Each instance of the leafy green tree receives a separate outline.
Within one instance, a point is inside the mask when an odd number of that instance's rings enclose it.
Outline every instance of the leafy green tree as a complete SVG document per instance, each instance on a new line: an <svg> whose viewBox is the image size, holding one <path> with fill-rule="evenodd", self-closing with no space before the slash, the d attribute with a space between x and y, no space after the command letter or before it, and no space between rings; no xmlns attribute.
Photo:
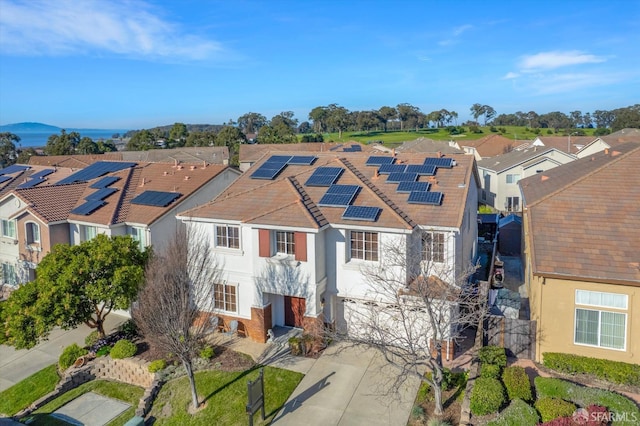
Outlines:
<svg viewBox="0 0 640 426"><path fill-rule="evenodd" d="M99 140L95 143L97 144L98 150L100 153L111 152L115 152L117 151L117 147L115 145L112 140Z"/></svg>
<svg viewBox="0 0 640 426"><path fill-rule="evenodd" d="M17 157L16 148L15 144L20 142L20 136L8 132L0 133L0 166L5 167L15 163Z"/></svg>
<svg viewBox="0 0 640 426"><path fill-rule="evenodd" d="M312 132L312 128L310 123L307 121L305 121L299 124L297 131L298 133L303 134L311 133Z"/></svg>
<svg viewBox="0 0 640 426"><path fill-rule="evenodd" d="M396 109L398 113L398 117L400 121L400 130L404 130L404 125L409 121L416 123L420 112L419 108L418 108L407 103L402 103L397 105Z"/></svg>
<svg viewBox="0 0 640 426"><path fill-rule="evenodd" d="M130 151L135 151L155 149L157 148L155 142L157 139L152 132L146 129L144 129L139 131L134 134L126 145L126 149Z"/></svg>
<svg viewBox="0 0 640 426"><path fill-rule="evenodd" d="M298 120L294 118L294 113L291 111L284 111L277 115L272 118L270 122L271 126L276 126L282 124L290 128L294 133L298 124Z"/></svg>
<svg viewBox="0 0 640 426"><path fill-rule="evenodd" d="M61 244L54 246L51 252L45 256L36 269L36 280L22 285L4 302L0 316L0 342L4 342L18 349L34 347L40 339L45 339L56 325L67 330L83 323L92 328L96 328L101 336L105 335L104 320L113 309L127 309L135 298L143 281L144 269L148 255L147 251L141 252L138 247L138 243L128 236L109 237L101 234L90 240L79 245L72 246Z"/></svg>
<svg viewBox="0 0 640 426"><path fill-rule="evenodd" d="M237 121L238 126L245 134L249 134L256 133L260 130L260 128L267 124L267 120L265 116L261 114L253 112L249 112L239 117Z"/></svg>
<svg viewBox="0 0 640 426"><path fill-rule="evenodd" d="M484 118L484 126L486 126L496 115L496 113L495 109L488 105L483 105L482 110Z"/></svg>
<svg viewBox="0 0 640 426"><path fill-rule="evenodd" d="M474 103L470 108L473 118L477 125L478 122L478 118L484 114L484 106L478 103Z"/></svg>
<svg viewBox="0 0 640 426"><path fill-rule="evenodd" d="M336 104L330 104L327 108L327 113L326 122L328 127L339 132L339 138L342 139L342 132L346 130L351 121L349 115L349 111L345 108Z"/></svg>
<svg viewBox="0 0 640 426"><path fill-rule="evenodd" d="M258 133L258 142L265 144L274 144L297 143L298 141L293 129L285 124L284 122L277 122L275 125L271 124L261 127Z"/></svg>
<svg viewBox="0 0 640 426"><path fill-rule="evenodd" d="M246 143L247 139L246 136L239 128L231 126L225 126L216 134L215 143L216 146L227 146L229 150L230 164L238 167L239 163L238 155L239 151L239 145L242 143Z"/></svg>
<svg viewBox="0 0 640 426"><path fill-rule="evenodd" d="M66 130L62 129L60 135L54 134L49 136L44 151L46 155L70 155L74 153L77 146L81 139L80 133L76 132L67 133Z"/></svg>
<svg viewBox="0 0 640 426"><path fill-rule="evenodd" d="M28 164L31 156L37 155L37 153L35 149L30 147L27 148L20 151L16 160L16 163L23 164Z"/></svg>
<svg viewBox="0 0 640 426"><path fill-rule="evenodd" d="M329 111L327 107L319 106L313 109L309 114L308 118L313 121L313 129L316 133L320 133L326 130L326 121L329 115Z"/></svg>
<svg viewBox="0 0 640 426"><path fill-rule="evenodd" d="M76 148L76 153L81 154L95 154L100 153L99 147L91 138L87 137L83 137L79 142Z"/></svg>
<svg viewBox="0 0 640 426"><path fill-rule="evenodd" d="M185 146L185 143L189 133L185 124L183 123L175 123L171 129L169 133L169 139L167 143L167 148L172 148Z"/></svg>
<svg viewBox="0 0 640 426"><path fill-rule="evenodd" d="M602 110L597 110L593 112L592 117L596 124L596 128L609 128L615 119L615 115L612 111Z"/></svg>
<svg viewBox="0 0 640 426"><path fill-rule="evenodd" d="M396 109L392 107L388 106L382 106L378 111L378 113L384 120L385 131L389 130L388 129L388 125L389 121L394 119L397 118L398 113Z"/></svg>
<svg viewBox="0 0 640 426"><path fill-rule="evenodd" d="M185 146L190 147L201 146L199 147L211 146L215 145L216 136L215 132L211 131L194 131L189 134L186 141Z"/></svg>
<svg viewBox="0 0 640 426"><path fill-rule="evenodd" d="M640 128L640 104L636 104L636 105L624 108L614 110L615 118L611 125L611 130L615 132L616 131L626 128Z"/></svg>

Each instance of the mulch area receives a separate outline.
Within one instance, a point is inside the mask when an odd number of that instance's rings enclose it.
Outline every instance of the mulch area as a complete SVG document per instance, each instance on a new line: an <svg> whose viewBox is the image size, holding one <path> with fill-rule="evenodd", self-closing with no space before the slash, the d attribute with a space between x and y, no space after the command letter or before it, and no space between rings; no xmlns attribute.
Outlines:
<svg viewBox="0 0 640 426"><path fill-rule="evenodd" d="M416 426L428 424L428 421L432 419L437 419L445 421L452 425L457 425L460 423L462 399L459 397L461 391L457 388L446 391L443 391L442 397L443 399L443 407L444 413L440 416L436 416L432 414L434 412L435 406L433 390L429 391L424 401L418 405L423 409L424 416L416 416L412 415L409 420L408 426Z"/></svg>

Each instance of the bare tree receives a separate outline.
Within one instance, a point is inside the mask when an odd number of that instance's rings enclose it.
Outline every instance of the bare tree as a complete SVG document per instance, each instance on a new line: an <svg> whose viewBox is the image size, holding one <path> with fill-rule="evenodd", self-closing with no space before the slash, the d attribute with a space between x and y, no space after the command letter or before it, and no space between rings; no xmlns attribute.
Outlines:
<svg viewBox="0 0 640 426"><path fill-rule="evenodd" d="M210 324L203 312L212 312L214 307L214 283L220 282L221 269L213 256L208 239L192 230L188 231L181 228L166 245L162 252L154 255L149 262L145 272L145 284L138 296L137 306L132 310L133 318L140 331L151 343L168 352L175 354L183 364L190 382L193 407L199 407L192 362L203 346L205 338L210 331Z"/></svg>
<svg viewBox="0 0 640 426"><path fill-rule="evenodd" d="M476 268L472 266L455 271L453 267L443 268L441 262L437 264L424 259L424 251L402 240L385 242L381 250L385 255L381 262L362 268L362 274L368 285L364 302L350 308L345 307L345 318L348 310L349 335L347 339L355 343L364 344L381 352L387 361L400 370L391 389L396 392L404 382L412 376L426 381L434 391L435 401L434 415L443 414L443 406L441 385L443 381L443 350L445 354L449 345L461 339L464 329L477 324L484 314L484 304L480 303L478 295L467 282ZM344 303L358 303L348 299ZM430 376L425 376L426 371L433 372Z"/></svg>

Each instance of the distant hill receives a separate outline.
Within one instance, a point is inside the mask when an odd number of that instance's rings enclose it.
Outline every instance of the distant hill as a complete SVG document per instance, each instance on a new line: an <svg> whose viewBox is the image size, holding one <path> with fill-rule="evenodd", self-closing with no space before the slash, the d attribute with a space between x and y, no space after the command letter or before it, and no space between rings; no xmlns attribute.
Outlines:
<svg viewBox="0 0 640 426"><path fill-rule="evenodd" d="M0 126L0 132L20 133L31 132L36 132L38 133L45 132L60 133L61 128L54 126L42 123L32 122L23 122L21 123L16 123L4 125Z"/></svg>

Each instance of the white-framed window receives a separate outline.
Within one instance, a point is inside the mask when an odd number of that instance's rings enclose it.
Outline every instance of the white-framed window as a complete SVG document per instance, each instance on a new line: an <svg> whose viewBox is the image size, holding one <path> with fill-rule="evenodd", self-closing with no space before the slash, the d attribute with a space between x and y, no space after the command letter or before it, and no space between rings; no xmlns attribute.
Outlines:
<svg viewBox="0 0 640 426"><path fill-rule="evenodd" d="M134 240L138 242L139 249L142 251L145 249L146 245L146 233L144 228L140 227L130 227L129 234Z"/></svg>
<svg viewBox="0 0 640 426"><path fill-rule="evenodd" d="M2 267L3 283L15 286L18 283L17 276L15 269L15 265L8 263L2 263Z"/></svg>
<svg viewBox="0 0 640 426"><path fill-rule="evenodd" d="M294 232L282 231L276 231L276 252L280 254L295 255L295 249Z"/></svg>
<svg viewBox="0 0 640 426"><path fill-rule="evenodd" d="M520 174L507 174L506 177L506 183L509 184L515 184L521 179Z"/></svg>
<svg viewBox="0 0 640 426"><path fill-rule="evenodd" d="M2 236L6 238L11 238L16 239L16 222L17 221L13 220L1 219L2 225Z"/></svg>
<svg viewBox="0 0 640 426"><path fill-rule="evenodd" d="M354 231L350 231L350 251L351 259L355 259L367 261L378 261L379 257L379 244L378 233L374 232Z"/></svg>
<svg viewBox="0 0 640 426"><path fill-rule="evenodd" d="M80 228L80 238L81 242L89 241L90 240L94 238L97 234L97 228L94 226L81 225Z"/></svg>
<svg viewBox="0 0 640 426"><path fill-rule="evenodd" d="M580 290L576 290L575 301L575 324L574 343L579 344L619 350L626 350L626 324L627 314L623 312L615 312L610 309L624 310L628 309L628 296L623 294L610 293Z"/></svg>
<svg viewBox="0 0 640 426"><path fill-rule="evenodd" d="M26 232L26 236L27 244L41 243L40 242L40 228L38 224L33 222L28 222L25 224Z"/></svg>
<svg viewBox="0 0 640 426"><path fill-rule="evenodd" d="M518 196L515 196L511 197L507 197L506 199L505 206L506 210L511 212L516 211L520 211L520 201Z"/></svg>
<svg viewBox="0 0 640 426"><path fill-rule="evenodd" d="M240 247L239 227L235 226L225 225L216 225L215 229L216 233L216 247L228 248L235 249L239 249Z"/></svg>
<svg viewBox="0 0 640 426"><path fill-rule="evenodd" d="M440 232L432 232L424 231L422 235L422 260L430 262L441 263L445 263L445 234Z"/></svg>
<svg viewBox="0 0 640 426"><path fill-rule="evenodd" d="M221 283L214 283L214 308L220 310L231 312L237 312L237 287L236 285Z"/></svg>

